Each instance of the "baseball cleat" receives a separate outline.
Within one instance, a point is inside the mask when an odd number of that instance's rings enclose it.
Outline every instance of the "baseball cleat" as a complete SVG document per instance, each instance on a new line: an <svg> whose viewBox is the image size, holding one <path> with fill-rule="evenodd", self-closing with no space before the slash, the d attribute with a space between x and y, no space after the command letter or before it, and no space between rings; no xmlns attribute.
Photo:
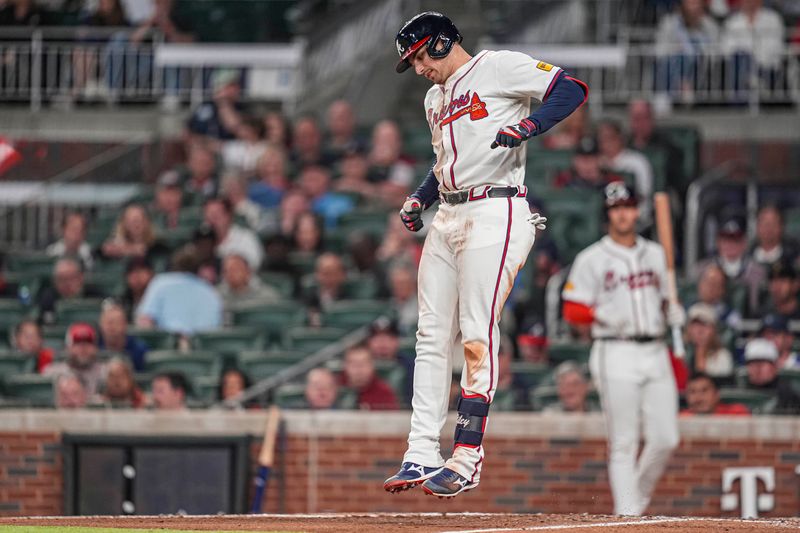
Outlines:
<svg viewBox="0 0 800 533"><path fill-rule="evenodd" d="M448 468L442 468L439 472L432 476L422 484L422 489L426 494L436 496L440 498L449 498L470 490L476 487L478 483L471 482L466 478Z"/></svg>
<svg viewBox="0 0 800 533"><path fill-rule="evenodd" d="M395 493L407 490L415 487L436 474L443 468L441 467L428 467L410 462L403 462L400 469L396 474L385 481L383 487L387 492Z"/></svg>

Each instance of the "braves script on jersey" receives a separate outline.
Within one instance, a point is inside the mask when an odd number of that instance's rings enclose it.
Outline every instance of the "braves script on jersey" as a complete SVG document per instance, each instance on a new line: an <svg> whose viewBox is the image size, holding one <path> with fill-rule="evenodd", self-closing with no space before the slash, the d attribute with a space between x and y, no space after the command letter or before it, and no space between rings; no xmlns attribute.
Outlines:
<svg viewBox="0 0 800 533"><path fill-rule="evenodd" d="M644 336L659 337L665 333L664 317L661 309L662 301L667 298L666 263L662 247L654 242L638 238L635 246L630 248L617 244L610 237L606 236L581 252L575 259L563 293L565 300L581 303L594 308L599 321L595 321L592 327L592 334L594 338Z"/></svg>
<svg viewBox="0 0 800 533"><path fill-rule="evenodd" d="M442 85L433 85L425 97L425 107L437 161L434 170L442 191L454 191L484 185L514 186L523 184L526 145L512 150L487 150L497 131L508 124L515 124L529 115L532 99L540 101L544 99L561 69L521 53L509 51L482 51L461 67Z"/></svg>

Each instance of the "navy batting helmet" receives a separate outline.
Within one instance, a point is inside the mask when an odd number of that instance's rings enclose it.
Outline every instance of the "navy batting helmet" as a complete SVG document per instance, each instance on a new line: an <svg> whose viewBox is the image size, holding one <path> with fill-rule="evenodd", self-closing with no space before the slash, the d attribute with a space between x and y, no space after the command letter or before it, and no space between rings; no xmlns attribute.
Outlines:
<svg viewBox="0 0 800 533"><path fill-rule="evenodd" d="M606 209L621 206L629 206L633 207L637 206L637 198L633 188L622 181L615 181L608 184L604 189L604 204Z"/></svg>
<svg viewBox="0 0 800 533"><path fill-rule="evenodd" d="M398 73L402 73L411 66L408 60L410 56L424 45L427 45L427 52L433 59L439 59L447 56L451 50L454 43L460 43L463 39L457 28L448 17L438 12L428 11L417 15L405 23L398 33L396 39L396 45L400 60L395 68ZM440 50L435 49L439 41L444 45Z"/></svg>

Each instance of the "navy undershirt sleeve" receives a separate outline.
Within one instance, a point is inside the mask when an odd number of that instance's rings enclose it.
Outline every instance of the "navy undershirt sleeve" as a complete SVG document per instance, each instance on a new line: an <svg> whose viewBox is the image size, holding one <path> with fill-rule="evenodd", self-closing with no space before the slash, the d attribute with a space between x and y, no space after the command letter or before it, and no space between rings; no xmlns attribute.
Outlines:
<svg viewBox="0 0 800 533"><path fill-rule="evenodd" d="M433 171L435 165L435 161L422 183L411 196L411 197L419 199L422 204L424 209L426 209L435 203L439 197L439 193L438 189L439 185L438 181Z"/></svg>
<svg viewBox="0 0 800 533"><path fill-rule="evenodd" d="M587 96L588 88L583 84L566 75L562 71L543 103L527 118L536 124L536 129L534 135L540 135L568 116L584 102Z"/></svg>

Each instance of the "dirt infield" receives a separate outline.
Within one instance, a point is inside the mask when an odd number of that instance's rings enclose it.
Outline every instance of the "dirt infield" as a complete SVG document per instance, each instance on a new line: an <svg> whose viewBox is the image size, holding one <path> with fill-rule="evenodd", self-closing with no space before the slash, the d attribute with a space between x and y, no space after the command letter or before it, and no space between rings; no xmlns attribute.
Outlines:
<svg viewBox="0 0 800 533"><path fill-rule="evenodd" d="M727 533L799 531L800 518L747 520L681 517L620 518L611 516L579 515L454 514L428 513L390 514L261 515L195 516L54 517L0 518L0 530L3 525L26 526L68 526L84 528L100 527L218 531L363 532L478 533L525 531L563 531L617 533L696 532L723 531Z"/></svg>

